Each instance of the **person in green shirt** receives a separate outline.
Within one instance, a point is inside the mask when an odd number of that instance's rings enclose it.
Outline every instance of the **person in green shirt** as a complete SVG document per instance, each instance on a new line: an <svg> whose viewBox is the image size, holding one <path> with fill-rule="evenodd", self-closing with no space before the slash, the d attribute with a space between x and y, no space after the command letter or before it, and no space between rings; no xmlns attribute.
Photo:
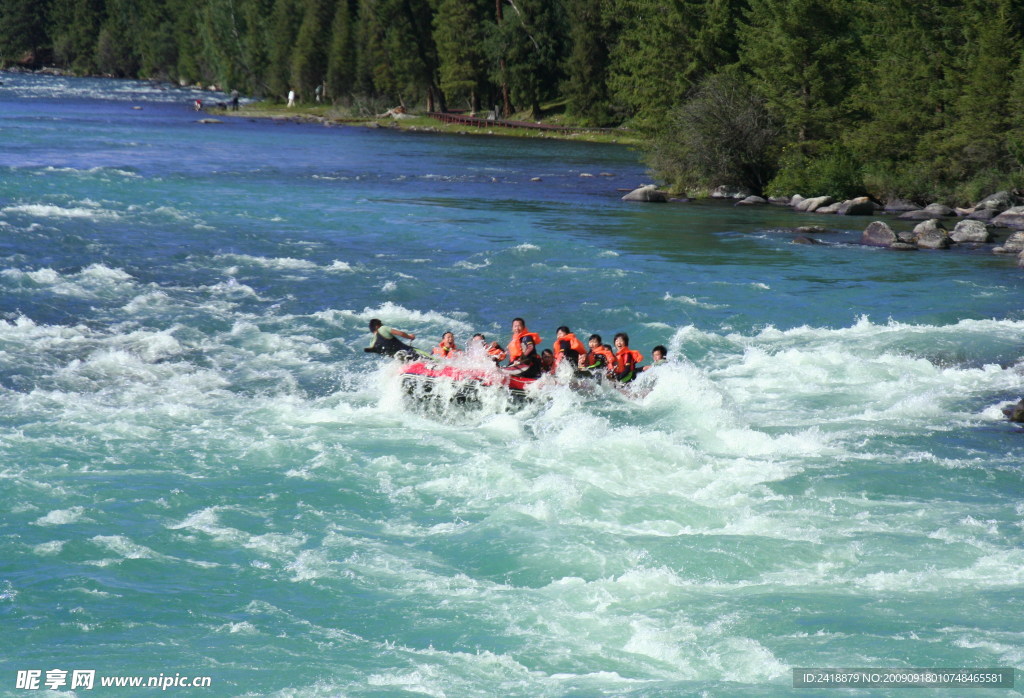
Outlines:
<svg viewBox="0 0 1024 698"><path fill-rule="evenodd" d="M388 356L394 356L399 352L407 352L411 355L416 353L414 348L398 339L399 336L411 340L415 340L415 335L383 325L381 320L374 318L369 321L369 328L373 335L373 342L363 350L370 353L376 353Z"/></svg>

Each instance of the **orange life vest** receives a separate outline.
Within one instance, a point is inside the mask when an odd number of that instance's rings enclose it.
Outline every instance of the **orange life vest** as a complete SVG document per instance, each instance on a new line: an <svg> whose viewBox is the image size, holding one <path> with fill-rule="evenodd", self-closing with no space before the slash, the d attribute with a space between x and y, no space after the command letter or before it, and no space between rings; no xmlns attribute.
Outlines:
<svg viewBox="0 0 1024 698"><path fill-rule="evenodd" d="M513 335L509 343L507 352L510 363L515 363L518 358L522 355L522 350L520 344L520 339L524 336L530 336L533 340L535 347L539 346L541 339L539 335L524 329L523 331Z"/></svg>
<svg viewBox="0 0 1024 698"><path fill-rule="evenodd" d="M454 345L450 347L440 344L438 346L434 347L432 351L433 355L439 356L443 358L450 358L460 354L460 353Z"/></svg>
<svg viewBox="0 0 1024 698"><path fill-rule="evenodd" d="M581 356L585 355L588 352L584 346L572 332L555 339L554 351L556 359L560 360L563 353L561 346L562 342L568 341L570 350L574 351Z"/></svg>
<svg viewBox="0 0 1024 698"><path fill-rule="evenodd" d="M585 361L585 368L595 367L598 363L600 358L604 358L604 369L611 369L615 364L615 355L610 351L602 346L598 347L587 353Z"/></svg>
<svg viewBox="0 0 1024 698"><path fill-rule="evenodd" d="M632 365L634 369L644 358L640 352L625 347L614 356L615 374L623 374L627 369L628 365Z"/></svg>

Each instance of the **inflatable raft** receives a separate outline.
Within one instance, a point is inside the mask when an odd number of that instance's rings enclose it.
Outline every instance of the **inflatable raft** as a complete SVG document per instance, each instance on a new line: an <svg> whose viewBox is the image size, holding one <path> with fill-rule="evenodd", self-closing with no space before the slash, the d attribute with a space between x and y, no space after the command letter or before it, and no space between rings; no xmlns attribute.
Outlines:
<svg viewBox="0 0 1024 698"><path fill-rule="evenodd" d="M402 386L407 396L414 401L448 401L460 404L479 402L482 390L506 391L515 403L528 399L527 388L538 380L509 375L496 368L487 369L461 366L429 361L418 361L406 365L402 371Z"/></svg>

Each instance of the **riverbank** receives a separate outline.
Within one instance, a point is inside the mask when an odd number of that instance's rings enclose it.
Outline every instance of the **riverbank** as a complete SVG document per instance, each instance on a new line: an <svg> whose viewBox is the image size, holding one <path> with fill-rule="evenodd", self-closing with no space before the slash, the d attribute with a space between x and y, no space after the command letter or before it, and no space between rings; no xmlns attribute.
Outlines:
<svg viewBox="0 0 1024 698"><path fill-rule="evenodd" d="M212 115L249 118L283 119L305 123L317 123L327 126L357 126L369 128L391 128L415 132L433 132L466 135L491 135L522 138L534 138L614 144L635 147L641 146L641 138L636 131L628 129L596 129L568 124L559 119L537 122L538 128L521 127L507 128L496 122L478 126L464 123L446 123L422 113L389 113L382 115L360 115L348 110L328 105L313 105L305 104L290 108L282 104L272 104L265 102L254 102L240 106L238 111L223 110L218 108L207 108L207 112ZM554 131L551 126L561 127Z"/></svg>

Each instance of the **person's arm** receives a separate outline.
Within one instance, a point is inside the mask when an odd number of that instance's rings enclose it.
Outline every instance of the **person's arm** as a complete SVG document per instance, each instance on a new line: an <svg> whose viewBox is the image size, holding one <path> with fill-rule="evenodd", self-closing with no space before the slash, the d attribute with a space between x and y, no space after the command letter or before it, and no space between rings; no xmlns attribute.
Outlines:
<svg viewBox="0 0 1024 698"><path fill-rule="evenodd" d="M400 330L392 329L392 334L403 337L410 340L415 340L415 334L406 332Z"/></svg>
<svg viewBox="0 0 1024 698"><path fill-rule="evenodd" d="M528 361L521 361L501 368L502 371L510 375L519 375L528 371L531 367L531 363Z"/></svg>

